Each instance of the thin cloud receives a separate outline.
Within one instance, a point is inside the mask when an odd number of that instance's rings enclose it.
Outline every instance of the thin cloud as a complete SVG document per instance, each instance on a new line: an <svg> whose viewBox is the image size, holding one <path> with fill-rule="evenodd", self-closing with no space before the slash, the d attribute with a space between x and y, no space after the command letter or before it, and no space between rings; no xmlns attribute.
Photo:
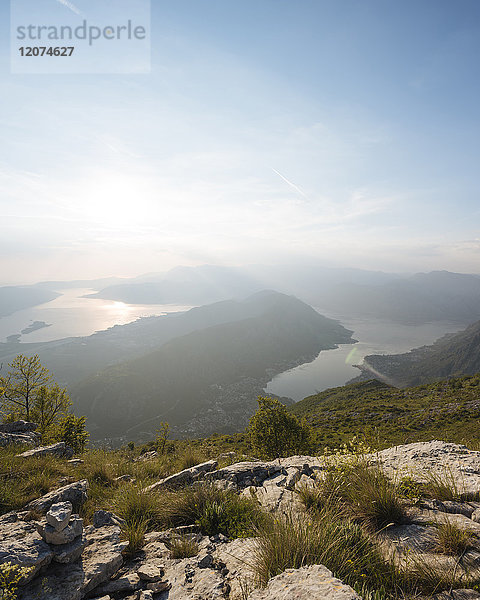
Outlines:
<svg viewBox="0 0 480 600"><path fill-rule="evenodd" d="M60 4L61 4L69 9L76 14L80 16L82 15L81 11L71 2L68 0L55 0Z"/></svg>
<svg viewBox="0 0 480 600"><path fill-rule="evenodd" d="M293 189L307 200L310 201L309 197L296 185L288 179L275 169L272 166L271 170L275 173Z"/></svg>

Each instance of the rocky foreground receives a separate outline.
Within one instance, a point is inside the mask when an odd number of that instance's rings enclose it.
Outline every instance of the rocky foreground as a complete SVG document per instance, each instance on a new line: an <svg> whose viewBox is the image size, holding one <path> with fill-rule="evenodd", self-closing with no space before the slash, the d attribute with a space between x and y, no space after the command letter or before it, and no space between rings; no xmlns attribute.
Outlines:
<svg viewBox="0 0 480 600"><path fill-rule="evenodd" d="M125 558L126 543L121 536L122 520L111 512L96 511L92 525L85 526L76 511L88 494L88 482L81 480L54 491L32 502L22 511L9 513L0 517L0 564L9 563L31 568L24 577L19 592L19 600L81 600L86 597L107 600L211 600L228 598L242 600L322 599L343 600L359 598L354 590L337 579L323 565L313 565L299 569L290 569L271 579L265 589L258 588L251 567L256 545L255 538L230 540L221 534L212 537L202 536L194 526L147 533L142 551L132 559ZM469 450L464 446L435 441L399 446L366 456L369 461L381 464L388 475L397 479L406 476L413 482L423 482L435 472L440 477L448 476L460 490L461 501L425 500L409 508L409 523L388 527L380 533L386 551L399 561L407 561L414 551L427 564L446 569L453 568L469 574L480 573L480 503L472 500L480 490L480 452ZM289 514L305 511L295 490L300 485L313 486L328 466L325 457L295 456L268 462L241 462L219 469L215 460L195 466L149 486L149 493L161 493L165 489L204 481L255 498L268 512ZM473 535L471 548L460 557L441 555L433 551L438 532L437 523L452 522ZM179 537L196 541L198 552L193 558L171 559L171 541ZM474 590L456 591L449 597L475 599L480 597Z"/></svg>

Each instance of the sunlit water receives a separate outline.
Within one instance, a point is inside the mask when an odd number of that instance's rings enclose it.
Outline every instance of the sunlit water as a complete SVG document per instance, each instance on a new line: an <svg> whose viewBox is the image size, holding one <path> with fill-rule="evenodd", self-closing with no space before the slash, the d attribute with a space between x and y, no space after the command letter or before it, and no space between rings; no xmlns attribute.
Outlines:
<svg viewBox="0 0 480 600"><path fill-rule="evenodd" d="M317 309L321 314L338 320L348 329L353 331L353 338L359 341L355 344L343 344L333 350L322 351L313 362L302 365L278 375L267 385L266 392L289 397L296 401L329 388L343 385L351 379L359 375L360 371L352 365L361 363L366 355L403 353L420 346L431 344L446 333L451 333L464 329L465 325L459 323L443 322L434 322L421 325L407 325L372 319L355 320L336 315Z"/></svg>
<svg viewBox="0 0 480 600"><path fill-rule="evenodd" d="M87 336L118 324L122 325L136 320L141 317L164 314L188 310L192 306L174 305L133 305L115 301L82 297L88 294L94 293L95 290L79 288L58 291L63 294L52 301L27 309L16 312L9 316L0 318L0 341L5 342L8 336L19 334L35 321L43 321L50 326L20 336L20 342L44 342L74 336Z"/></svg>

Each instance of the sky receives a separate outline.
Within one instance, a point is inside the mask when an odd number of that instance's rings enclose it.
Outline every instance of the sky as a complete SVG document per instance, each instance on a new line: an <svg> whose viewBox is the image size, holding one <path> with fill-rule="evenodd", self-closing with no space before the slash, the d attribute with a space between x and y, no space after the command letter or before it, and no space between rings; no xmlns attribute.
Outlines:
<svg viewBox="0 0 480 600"><path fill-rule="evenodd" d="M151 0L151 68L148 72L124 73L17 74L11 72L9 2L0 2L0 283L15 283L108 276L132 276L182 265L318 262L323 265L412 272L439 269L480 274L480 3L476 0L196 0ZM73 19L88 17L91 0L50 0L52 15L62 9ZM113 11L113 0L95 0Z"/></svg>

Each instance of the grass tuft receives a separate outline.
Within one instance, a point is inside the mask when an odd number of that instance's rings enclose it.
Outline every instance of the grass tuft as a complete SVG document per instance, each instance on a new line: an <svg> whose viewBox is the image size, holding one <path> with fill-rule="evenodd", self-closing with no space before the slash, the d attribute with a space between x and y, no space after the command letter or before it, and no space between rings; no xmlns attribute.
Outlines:
<svg viewBox="0 0 480 600"><path fill-rule="evenodd" d="M315 518L311 520L292 515L276 521L258 532L258 543L254 560L254 568L260 585L265 586L269 579L289 568L298 568L312 564L323 564L342 580L351 585L362 585L367 582L370 588L374 588L388 581L391 588L396 577L396 569L392 563L384 559L377 545L359 525L341 518L335 510L328 508L316 513Z"/></svg>
<svg viewBox="0 0 480 600"><path fill-rule="evenodd" d="M178 559L189 558L197 555L199 551L198 545L196 541L186 536L182 536L180 537L174 538L170 541L169 546L170 554L170 558L174 559Z"/></svg>
<svg viewBox="0 0 480 600"><path fill-rule="evenodd" d="M125 556L129 557L133 557L139 549L143 548L144 538L149 526L147 519L130 519L122 529L122 539L128 540L129 544L124 551Z"/></svg>
<svg viewBox="0 0 480 600"><path fill-rule="evenodd" d="M430 498L439 500L456 501L461 501L462 497L462 493L455 477L450 470L446 470L442 473L436 473L432 471L428 475L426 483L423 486L423 494Z"/></svg>
<svg viewBox="0 0 480 600"><path fill-rule="evenodd" d="M473 535L468 531L462 529L455 524L449 521L445 521L437 525L438 542L436 548L437 552L448 555L460 555L466 552L471 547Z"/></svg>
<svg viewBox="0 0 480 600"><path fill-rule="evenodd" d="M324 479L313 488L299 488L300 499L309 510L320 511L331 506L336 507L337 513L342 512L349 515L354 520L365 525L373 530L379 531L390 525L406 521L406 514L400 494L396 486L388 479L379 466L371 466L361 460L357 459L353 462L343 461L329 468L326 473Z"/></svg>
<svg viewBox="0 0 480 600"><path fill-rule="evenodd" d="M254 500L238 496L235 492L222 490L212 485L198 485L174 492L166 492L159 496L159 509L161 522L167 527L186 525L198 525L203 535L213 535L221 533L231 538L244 537L251 535L255 528L267 518L265 514Z"/></svg>

